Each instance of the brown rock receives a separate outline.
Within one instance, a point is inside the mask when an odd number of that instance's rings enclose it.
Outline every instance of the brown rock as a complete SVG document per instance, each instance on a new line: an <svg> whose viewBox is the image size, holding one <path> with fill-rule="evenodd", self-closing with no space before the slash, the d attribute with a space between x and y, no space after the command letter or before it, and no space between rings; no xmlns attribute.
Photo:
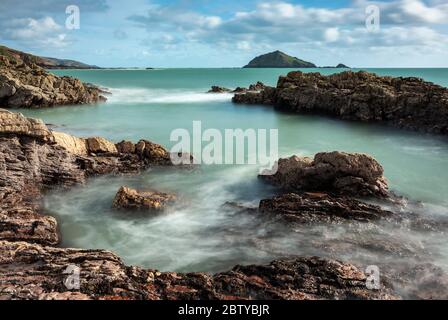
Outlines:
<svg viewBox="0 0 448 320"><path fill-rule="evenodd" d="M23 114L10 112L4 109L0 109L0 135L20 135L32 137L44 140L51 140L52 135L50 131L45 124L40 120L31 118L27 118L22 115Z"/></svg>
<svg viewBox="0 0 448 320"><path fill-rule="evenodd" d="M368 155L362 154L338 152L318 153L313 160L309 158L302 158L295 156L288 159L280 159L278 162L278 169L276 174L272 175L262 175L261 178L268 182L290 191L318 192L322 191L340 195L387 197L389 193L386 180L383 175L383 169L377 161Z"/></svg>
<svg viewBox="0 0 448 320"><path fill-rule="evenodd" d="M136 149L135 144L130 141L123 141L115 145L119 153L130 154L131 154L135 153Z"/></svg>
<svg viewBox="0 0 448 320"><path fill-rule="evenodd" d="M140 191L126 187L121 187L116 196L113 203L113 207L117 209L130 209L143 211L156 212L160 212L164 210L170 204L174 203L177 197L173 194L163 193L151 191Z"/></svg>
<svg viewBox="0 0 448 320"><path fill-rule="evenodd" d="M182 274L178 273L166 273L125 266L119 258L110 252L101 250L81 250L46 247L29 243L0 241L0 296L4 299L108 299L112 300L125 299L161 299L178 300L221 299L231 300L242 299L298 299L302 300L317 299L398 299L387 286L383 286L378 290L367 290L366 285L366 275L354 266L336 261L316 258L301 258L277 261L265 266L238 266L229 272L212 275L201 273ZM68 266L77 266L80 271L80 289L71 292L63 285L68 276L64 272Z"/></svg>
<svg viewBox="0 0 448 320"><path fill-rule="evenodd" d="M87 140L87 144L88 152L90 153L97 154L101 154L105 153L110 154L117 154L118 152L117 148L114 143L110 142L110 141L100 137L94 137L92 138L88 138Z"/></svg>
<svg viewBox="0 0 448 320"><path fill-rule="evenodd" d="M60 132L53 131L52 133L54 138L55 143L60 146L67 150L69 152L76 155L84 156L88 155L87 143L86 139L78 138L68 134Z"/></svg>
<svg viewBox="0 0 448 320"><path fill-rule="evenodd" d="M5 47L0 54L0 106L7 108L35 108L48 107L58 105L68 105L94 103L105 101L104 97L100 95L100 90L93 86L84 84L77 79L69 77L59 77L50 73L33 63L30 55L23 54L14 54L14 52L8 49L10 54L5 56Z"/></svg>

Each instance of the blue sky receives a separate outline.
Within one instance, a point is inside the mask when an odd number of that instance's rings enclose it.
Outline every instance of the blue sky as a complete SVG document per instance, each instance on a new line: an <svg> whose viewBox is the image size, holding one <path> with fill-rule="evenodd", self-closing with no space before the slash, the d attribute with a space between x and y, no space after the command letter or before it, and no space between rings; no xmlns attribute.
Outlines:
<svg viewBox="0 0 448 320"><path fill-rule="evenodd" d="M54 0L29 1L20 4L15 0L0 0L0 42L8 46L39 55L73 59L105 67L236 67L244 65L256 55L276 50L280 50L321 66L334 65L341 62L356 67L448 67L448 0L402 0L380 1L356 0L311 1L227 0ZM70 30L65 27L67 16L65 9L69 5L77 5L81 12L80 30ZM374 32L366 28L366 8L374 4L380 11L379 30Z"/></svg>

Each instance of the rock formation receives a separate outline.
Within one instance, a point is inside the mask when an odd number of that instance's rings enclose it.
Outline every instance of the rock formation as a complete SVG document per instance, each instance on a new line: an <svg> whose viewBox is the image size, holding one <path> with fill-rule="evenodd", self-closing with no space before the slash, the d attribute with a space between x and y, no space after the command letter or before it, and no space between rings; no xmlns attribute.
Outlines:
<svg viewBox="0 0 448 320"><path fill-rule="evenodd" d="M210 90L209 89L208 93L227 93L232 92L232 90L224 87L216 86L212 86Z"/></svg>
<svg viewBox="0 0 448 320"><path fill-rule="evenodd" d="M80 80L69 77L58 77L48 72L35 64L33 59L4 50L0 50L0 107L7 108L34 108L49 107L58 105L87 104L101 102L106 100L101 94L101 90L91 85L83 84Z"/></svg>
<svg viewBox="0 0 448 320"><path fill-rule="evenodd" d="M142 191L123 186L117 193L113 202L113 207L117 209L128 209L132 210L152 212L154 213L161 212L166 209L167 206L171 204L176 200L176 196L173 194L164 193L152 191Z"/></svg>
<svg viewBox="0 0 448 320"><path fill-rule="evenodd" d="M40 121L25 118L21 115L0 110L1 129L0 136L0 244L0 299L207 299L393 299L398 298L386 284L379 290L367 290L366 285L366 275L354 266L335 261L316 258L299 258L274 262L266 266L238 266L229 272L212 275L200 273L185 274L165 273L126 266L115 254L101 250L82 250L58 248L59 238L56 219L41 214L39 201L45 191L57 187L65 188L85 182L89 176L106 173L134 173L154 165L166 165L170 155L162 146L143 140L136 144L124 141L112 147L111 142L95 139L95 143L88 143L89 139L81 139L58 133L54 134ZM80 270L80 288L71 290L64 285L68 275L64 273L70 265Z"/></svg>
<svg viewBox="0 0 448 320"><path fill-rule="evenodd" d="M201 273L182 274L178 273L162 273L155 270L144 270L139 268L125 266L119 257L107 251L63 249L24 242L14 242L0 241L0 297L4 299L74 299L79 300L86 299L145 299L158 300L163 299L176 300L221 299L229 300L240 299L284 299L299 300L332 299L398 299L390 290L383 286L380 290L367 290L366 285L366 277L364 273L352 265L318 258L300 258L283 261L277 261L265 266L238 266L229 272L212 275ZM63 285L68 276L63 272L71 265L76 265L80 272L80 289L70 291Z"/></svg>
<svg viewBox="0 0 448 320"><path fill-rule="evenodd" d="M212 86L208 93L242 93L255 92L259 92L263 90L267 87L264 83L263 83L259 81L255 84L251 84L248 89L243 87L238 87L233 90L232 90L228 88L217 86Z"/></svg>
<svg viewBox="0 0 448 320"><path fill-rule="evenodd" d="M273 175L262 175L261 178L270 183L280 187L288 191L309 192L327 192L336 195L345 195L361 197L371 196L382 197L387 197L389 193L386 180L383 175L383 168L376 160L369 156L364 154L352 154L341 152L330 152L316 154L314 159L294 156L287 159L280 159L278 162L278 171Z"/></svg>
<svg viewBox="0 0 448 320"><path fill-rule="evenodd" d="M368 222L387 218L393 215L393 213L382 209L378 206L367 204L351 198L345 197L333 197L324 193L305 193L300 195L291 193L282 195L271 199L261 200L259 209L262 214L275 214L288 221L287 223L299 224L318 223L338 223L344 221L353 221Z"/></svg>
<svg viewBox="0 0 448 320"><path fill-rule="evenodd" d="M316 73L304 73L297 71L280 77L276 88L268 87L258 93L251 92L236 94L232 100L236 103L273 105L280 110L303 113L325 114L348 120L386 123L396 127L433 133L448 134L448 89L418 78L401 78L383 77L367 72L353 72L349 71L327 76Z"/></svg>

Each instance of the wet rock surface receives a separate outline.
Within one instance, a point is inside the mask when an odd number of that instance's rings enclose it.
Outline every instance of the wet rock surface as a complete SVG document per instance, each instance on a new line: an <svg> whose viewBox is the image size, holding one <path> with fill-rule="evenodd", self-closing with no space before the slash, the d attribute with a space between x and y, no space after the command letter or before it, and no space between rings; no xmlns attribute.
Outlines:
<svg viewBox="0 0 448 320"><path fill-rule="evenodd" d="M81 250L57 248L59 241L56 219L42 215L39 201L46 190L68 187L84 183L88 177L101 174L135 173L152 166L167 165L171 155L160 145L142 139L136 144L125 141L112 146L111 142L100 140L91 145L84 139L53 133L41 123L18 115L0 134L0 200L0 298L5 299L379 299L397 298L387 286L377 291L368 290L365 285L366 275L354 266L334 261L315 258L302 258L278 261L266 266L235 267L232 271L213 275L200 273L190 274L166 273L125 266L117 256L109 252L100 250ZM63 273L70 265L80 268L81 289L71 291L63 284L68 275Z"/></svg>
<svg viewBox="0 0 448 320"><path fill-rule="evenodd" d="M81 250L46 247L25 242L12 242L0 241L0 296L5 299L153 299L187 300L208 299L293 299L297 300L320 299L396 299L397 297L385 285L378 290L367 290L366 285L366 275L354 266L335 261L316 258L300 258L273 262L264 266L238 266L228 272L213 275L202 273L162 273L155 270L145 270L138 268L125 266L120 258L107 251L99 250ZM77 266L80 273L80 288L71 292L64 284L67 276L64 272L70 264Z"/></svg>
<svg viewBox="0 0 448 320"><path fill-rule="evenodd" d="M176 195L172 194L146 190L138 190L123 186L117 193L113 202L113 208L118 209L127 209L141 211L151 212L155 213L164 211L169 205L174 203L176 199Z"/></svg>
<svg viewBox="0 0 448 320"><path fill-rule="evenodd" d="M62 105L89 104L101 102L107 100L102 95L101 90L92 85L83 84L80 80L69 77L60 77L52 74L28 60L23 60L21 56L6 55L0 52L0 107L7 108L38 108Z"/></svg>
<svg viewBox="0 0 448 320"><path fill-rule="evenodd" d="M280 187L285 190L292 191L318 192L322 191L339 195L346 195L362 197L372 196L377 197L388 197L388 189L387 182L383 175L384 171L382 167L376 160L369 156L364 154L337 152L317 153L314 158L302 157L294 156L287 159L280 159L278 162L278 167L275 175L261 175L260 178L267 182Z"/></svg>
<svg viewBox="0 0 448 320"><path fill-rule="evenodd" d="M387 218L393 216L392 212L386 211L377 206L367 204L357 200L346 197L333 197L327 194L309 193L305 193L301 195L292 193L269 199L261 200L259 208L261 214L272 214L279 215L290 223L339 223L345 221L353 221L368 222Z"/></svg>
<svg viewBox="0 0 448 320"><path fill-rule="evenodd" d="M352 120L368 122L379 122L389 124L401 128L439 134L448 134L448 89L423 80L418 78L401 78L383 77L363 71L357 72L348 71L327 76L316 73L304 73L297 71L280 77L276 88L267 87L260 92L237 93L232 100L236 103L272 105L281 110L302 113L326 114L346 120Z"/></svg>

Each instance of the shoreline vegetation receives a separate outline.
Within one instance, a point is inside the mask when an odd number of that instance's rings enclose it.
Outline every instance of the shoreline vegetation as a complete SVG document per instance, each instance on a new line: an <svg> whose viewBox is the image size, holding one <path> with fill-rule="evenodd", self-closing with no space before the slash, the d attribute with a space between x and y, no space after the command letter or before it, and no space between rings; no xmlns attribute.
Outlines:
<svg viewBox="0 0 448 320"><path fill-rule="evenodd" d="M0 179L0 297L6 299L157 299L184 300L207 299L288 299L297 300L320 299L354 299L447 298L448 274L431 263L412 265L394 264L381 266L385 279L375 291L368 288L369 275L354 264L316 257L291 257L265 265L237 266L230 271L216 274L162 272L125 265L119 257L109 251L61 248L56 219L45 215L40 201L47 191L57 188L65 189L84 184L94 177L105 175L138 174L152 167L172 167L169 152L162 146L148 140L113 142L100 137L80 138L51 130L40 120L28 118L18 113L0 109L0 167L5 174ZM337 151L317 153L313 159L295 156L278 161L278 172L273 176L261 178L265 183L278 187L279 196L262 200L257 208L248 208L234 204L222 204L236 207L243 214L255 214L282 221L288 229L297 225L337 224L344 220L371 225L385 223L396 226L406 223L411 230L442 232L448 227L448 221L439 222L412 212L400 212L402 202L418 200L402 198L390 192L382 165L369 155ZM211 93L234 92L234 103L273 105L276 109L297 112L329 114L338 118L367 122L386 122L401 128L446 135L448 131L448 89L414 78L399 78L381 77L365 72L348 72L329 76L292 72L280 78L277 87L268 87L260 82L248 88L229 89L213 86ZM105 101L104 90L72 78L53 76L31 61L0 52L0 107L23 107L36 108L67 104L89 104ZM115 202L118 207L141 206L159 210L161 205L172 201L175 196L153 192L122 189ZM71 291L64 286L64 269L72 263L81 267L81 290ZM409 249L398 243L368 243L368 239L358 239L366 246L375 246L399 253ZM389 211L369 203L369 199L386 202L397 210ZM412 280L418 287L402 297L401 292ZM345 249L334 243L335 253L342 253Z"/></svg>

